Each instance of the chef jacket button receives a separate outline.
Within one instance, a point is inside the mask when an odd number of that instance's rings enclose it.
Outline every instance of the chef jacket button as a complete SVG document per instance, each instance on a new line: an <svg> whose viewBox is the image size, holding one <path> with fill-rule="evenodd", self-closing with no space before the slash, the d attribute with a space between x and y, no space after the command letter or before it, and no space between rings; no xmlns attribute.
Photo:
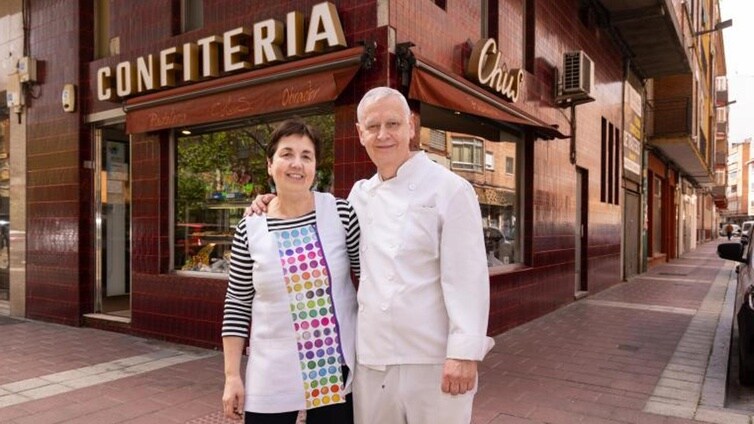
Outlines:
<svg viewBox="0 0 754 424"><path fill-rule="evenodd" d="M412 183L410 185L409 183L408 189L412 191L416 189L416 185Z"/></svg>
<svg viewBox="0 0 754 424"><path fill-rule="evenodd" d="M362 312L364 311L364 307L363 305L359 305L359 311Z"/></svg>
<svg viewBox="0 0 754 424"><path fill-rule="evenodd" d="M387 311L389 309L389 305L387 303L383 303L382 305L381 303L380 309L383 311Z"/></svg>
<svg viewBox="0 0 754 424"><path fill-rule="evenodd" d="M389 282L390 281L393 281L394 279L394 275L390 274L388 277Z"/></svg>
<svg viewBox="0 0 754 424"><path fill-rule="evenodd" d="M405 286L401 286L398 290L399 293L403 293L405 290Z"/></svg>
<svg viewBox="0 0 754 424"><path fill-rule="evenodd" d="M400 217L403 216L404 212L402 211L398 211L396 214L396 216Z"/></svg>

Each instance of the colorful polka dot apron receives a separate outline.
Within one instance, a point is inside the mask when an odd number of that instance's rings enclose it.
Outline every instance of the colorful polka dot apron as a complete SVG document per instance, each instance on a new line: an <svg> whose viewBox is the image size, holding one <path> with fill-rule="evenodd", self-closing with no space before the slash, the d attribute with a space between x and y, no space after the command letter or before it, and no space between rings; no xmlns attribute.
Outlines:
<svg viewBox="0 0 754 424"><path fill-rule="evenodd" d="M289 295L291 312L298 343L298 350L304 384L307 409L345 402L345 397L342 393L344 385L342 370L344 359L340 346L338 325L332 302L329 274L325 257L314 225L307 225L294 229L275 231L285 284Z"/></svg>

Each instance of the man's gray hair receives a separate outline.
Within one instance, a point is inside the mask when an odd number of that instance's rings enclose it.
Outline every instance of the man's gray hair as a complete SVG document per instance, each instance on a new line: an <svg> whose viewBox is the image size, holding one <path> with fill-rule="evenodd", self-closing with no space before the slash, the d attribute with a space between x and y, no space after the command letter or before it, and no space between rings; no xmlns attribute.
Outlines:
<svg viewBox="0 0 754 424"><path fill-rule="evenodd" d="M357 118L359 123L362 123L363 117L364 109L374 102L391 96L399 99L404 110L406 118L410 120L411 111L407 101L403 94L397 90L384 86L371 88L362 98L357 107Z"/></svg>

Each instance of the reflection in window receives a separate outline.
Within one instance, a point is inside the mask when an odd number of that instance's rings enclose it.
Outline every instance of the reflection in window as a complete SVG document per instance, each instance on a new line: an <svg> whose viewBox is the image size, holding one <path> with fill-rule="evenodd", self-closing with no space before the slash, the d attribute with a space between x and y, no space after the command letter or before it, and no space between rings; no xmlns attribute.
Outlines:
<svg viewBox="0 0 754 424"><path fill-rule="evenodd" d="M491 152L485 152L485 170L490 171L494 171L495 167L495 157L493 153Z"/></svg>
<svg viewBox="0 0 754 424"><path fill-rule="evenodd" d="M466 170L481 171L483 163L483 142L480 138L466 137L458 137L454 136L452 139L453 152L452 153L452 168L455 170Z"/></svg>
<svg viewBox="0 0 754 424"><path fill-rule="evenodd" d="M231 128L219 131L187 135L177 137L175 145L175 208L174 225L173 264L175 270L221 273L227 273L230 259L230 246L237 222L242 218L243 212L255 195L273 190L268 181L265 148L277 121L263 124ZM326 114L303 118L319 131L321 137L320 156L314 188L320 191L332 191L332 182L334 115Z"/></svg>
<svg viewBox="0 0 754 424"><path fill-rule="evenodd" d="M514 164L520 155L521 138L517 135L500 130L497 139L488 139L463 133L447 132L452 143L452 150L449 155L450 159L445 165L472 184L479 200L483 221L488 267L522 262L521 253L521 235L519 229L519 217L518 194L521 190L519 174L519 167ZM432 131L422 128L421 133L420 147L429 151ZM494 164L499 161L505 164L505 169L496 169ZM483 166L488 172L481 172ZM441 160L435 161L443 165Z"/></svg>

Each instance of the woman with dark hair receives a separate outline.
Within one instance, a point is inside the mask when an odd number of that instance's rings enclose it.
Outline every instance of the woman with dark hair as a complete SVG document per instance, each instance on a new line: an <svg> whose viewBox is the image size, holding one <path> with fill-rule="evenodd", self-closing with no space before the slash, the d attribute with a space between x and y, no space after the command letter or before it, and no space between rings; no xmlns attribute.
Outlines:
<svg viewBox="0 0 754 424"><path fill-rule="evenodd" d="M233 243L222 330L226 379L223 397L223 406L226 417L256 424L295 423L299 410L307 410L307 424L353 423L351 395L352 370L355 366L356 292L350 278L351 270L358 276L359 225L355 212L347 201L311 190L315 176L320 142L314 130L300 119L282 122L273 133L267 148L268 173L275 184L277 195L269 205L266 214L248 216L238 223ZM242 352L247 338L251 347L244 382L240 374Z"/></svg>

